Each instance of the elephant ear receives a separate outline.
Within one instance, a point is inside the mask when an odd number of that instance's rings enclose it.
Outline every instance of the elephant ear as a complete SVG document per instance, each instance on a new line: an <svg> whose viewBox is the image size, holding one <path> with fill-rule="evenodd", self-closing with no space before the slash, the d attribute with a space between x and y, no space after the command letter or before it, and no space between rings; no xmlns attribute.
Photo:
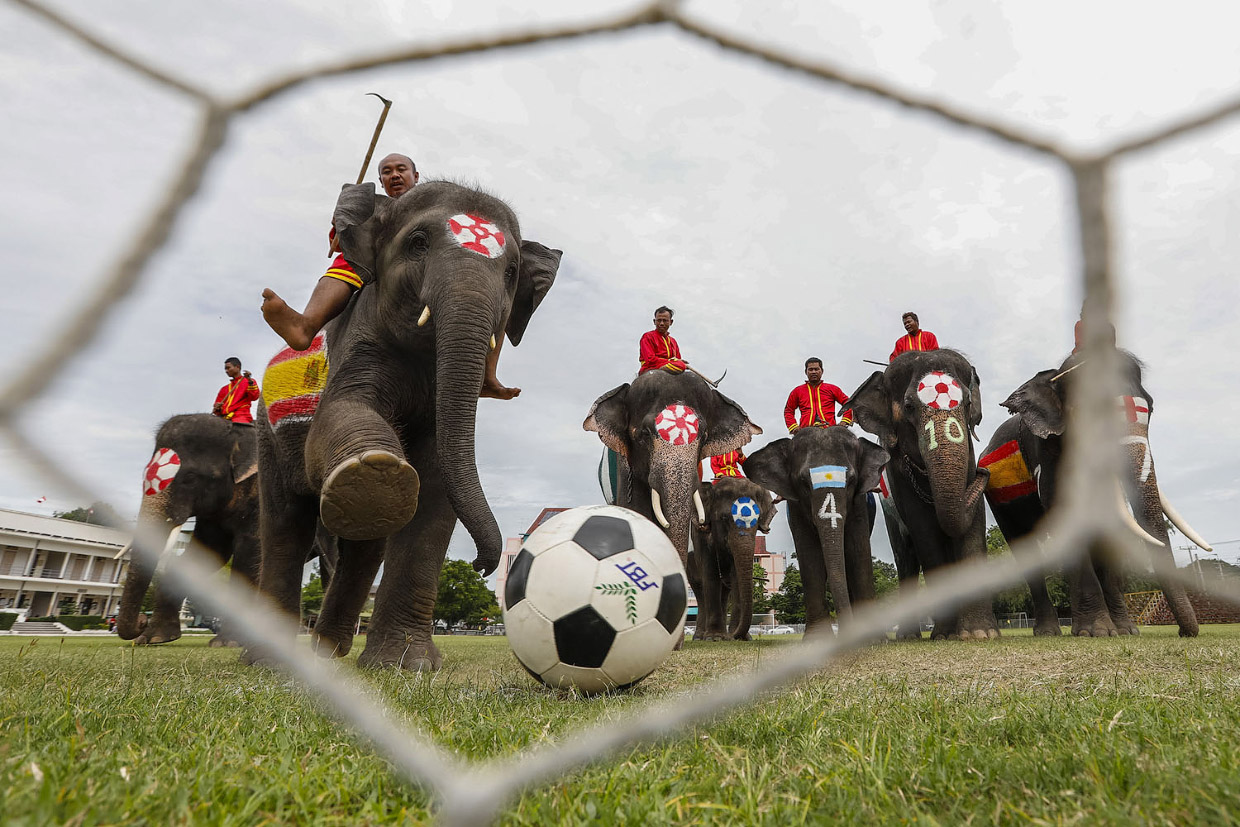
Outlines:
<svg viewBox="0 0 1240 827"><path fill-rule="evenodd" d="M373 282L375 275L375 246L377 221L376 209L379 199L376 195L374 182L357 185L343 185L333 214L332 223L342 254L365 283Z"/></svg>
<svg viewBox="0 0 1240 827"><path fill-rule="evenodd" d="M789 501L797 501L797 489L792 480L792 438L781 438L758 450L745 461L744 470L749 478L760 485Z"/></svg>
<svg viewBox="0 0 1240 827"><path fill-rule="evenodd" d="M230 457L230 465L234 484L239 483L255 475L258 470L256 441L252 436L253 426L244 426L234 425L234 442ZM237 431L241 427L246 427L247 431ZM250 438L242 438L242 434Z"/></svg>
<svg viewBox="0 0 1240 827"><path fill-rule="evenodd" d="M890 459L890 454L879 445L865 438L858 438L859 457L856 471L860 491L868 492L878 488L883 468Z"/></svg>
<svg viewBox="0 0 1240 827"><path fill-rule="evenodd" d="M894 447L897 441L894 424L895 409L901 402L893 399L888 389L884 372L875 371L849 398L849 405L852 409L854 421L867 432L876 436L882 446L889 449Z"/></svg>
<svg viewBox="0 0 1240 827"><path fill-rule="evenodd" d="M583 430L597 432L604 445L627 459L629 452L629 438L627 432L627 395L630 385L625 383L599 397L592 406L583 424Z"/></svg>
<svg viewBox="0 0 1240 827"><path fill-rule="evenodd" d="M520 260L517 287L511 311L506 326L506 335L514 346L519 345L531 317L551 287L558 271L563 251L549 248L536 241L523 240L520 245Z"/></svg>
<svg viewBox="0 0 1240 827"><path fill-rule="evenodd" d="M745 411L735 402L721 393L711 391L717 398L712 406L714 414L708 422L706 438L701 450L701 457L712 457L738 450L750 442L753 436L763 434L762 429L751 421Z"/></svg>
<svg viewBox="0 0 1240 827"><path fill-rule="evenodd" d="M1055 370L1045 370L1040 372L1016 389L1001 405L1020 417L1022 424L1038 437L1044 439L1052 435L1062 435L1064 431L1065 415L1063 399L1051 379L1059 372Z"/></svg>
<svg viewBox="0 0 1240 827"><path fill-rule="evenodd" d="M969 424L971 428L975 428L981 423L983 414L982 409L982 395L980 389L980 378L977 373L975 368L971 368L970 395Z"/></svg>

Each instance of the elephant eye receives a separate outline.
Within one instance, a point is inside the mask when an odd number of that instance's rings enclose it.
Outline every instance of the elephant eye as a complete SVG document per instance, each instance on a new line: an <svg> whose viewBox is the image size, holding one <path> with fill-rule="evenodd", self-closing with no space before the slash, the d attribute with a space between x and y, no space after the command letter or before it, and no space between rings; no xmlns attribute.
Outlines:
<svg viewBox="0 0 1240 827"><path fill-rule="evenodd" d="M430 243L428 235L424 232L419 230L410 233L406 238L405 245L410 252L415 255L422 255L429 249Z"/></svg>
<svg viewBox="0 0 1240 827"><path fill-rule="evenodd" d="M505 272L505 278L508 285L511 285L516 279L518 271L518 263L515 259L510 262Z"/></svg>

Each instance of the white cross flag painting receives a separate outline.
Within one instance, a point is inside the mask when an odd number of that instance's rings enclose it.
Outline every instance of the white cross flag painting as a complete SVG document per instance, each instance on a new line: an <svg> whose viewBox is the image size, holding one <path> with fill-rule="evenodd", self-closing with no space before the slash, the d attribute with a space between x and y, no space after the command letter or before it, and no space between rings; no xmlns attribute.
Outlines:
<svg viewBox="0 0 1240 827"><path fill-rule="evenodd" d="M846 479L846 467L829 465L810 468L810 479L813 488L844 488Z"/></svg>

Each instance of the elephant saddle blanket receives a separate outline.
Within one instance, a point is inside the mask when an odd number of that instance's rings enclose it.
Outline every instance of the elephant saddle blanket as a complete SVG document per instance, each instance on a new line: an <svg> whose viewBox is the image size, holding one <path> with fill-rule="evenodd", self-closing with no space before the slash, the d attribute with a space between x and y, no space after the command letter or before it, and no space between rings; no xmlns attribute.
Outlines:
<svg viewBox="0 0 1240 827"><path fill-rule="evenodd" d="M326 333L319 333L306 351L297 351L287 347L277 353L268 364L263 377L262 396L270 426L275 430L290 422L309 422L316 410L328 377Z"/></svg>
<svg viewBox="0 0 1240 827"><path fill-rule="evenodd" d="M1012 440L1002 444L994 450L980 458L978 463L979 467L989 469L990 477L987 486L987 492L993 502L1004 503L1035 493L1036 489L1036 482L1029 470L1016 440Z"/></svg>

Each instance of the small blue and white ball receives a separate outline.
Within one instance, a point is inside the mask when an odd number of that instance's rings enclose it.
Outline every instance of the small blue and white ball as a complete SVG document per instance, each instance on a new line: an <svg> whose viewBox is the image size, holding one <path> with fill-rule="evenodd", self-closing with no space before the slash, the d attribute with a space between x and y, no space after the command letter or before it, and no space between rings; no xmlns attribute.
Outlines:
<svg viewBox="0 0 1240 827"><path fill-rule="evenodd" d="M687 608L687 577L674 547L659 527L632 511L607 505L573 508L552 517L532 532L511 564L504 589L504 620L507 638L519 662L536 679L552 687L574 687L586 694L628 688L655 671L680 640Z"/></svg>
<svg viewBox="0 0 1240 827"><path fill-rule="evenodd" d="M735 500L731 508L731 516L735 525L743 529L751 529L756 525L761 515L761 510L756 501L749 497L743 496Z"/></svg>

